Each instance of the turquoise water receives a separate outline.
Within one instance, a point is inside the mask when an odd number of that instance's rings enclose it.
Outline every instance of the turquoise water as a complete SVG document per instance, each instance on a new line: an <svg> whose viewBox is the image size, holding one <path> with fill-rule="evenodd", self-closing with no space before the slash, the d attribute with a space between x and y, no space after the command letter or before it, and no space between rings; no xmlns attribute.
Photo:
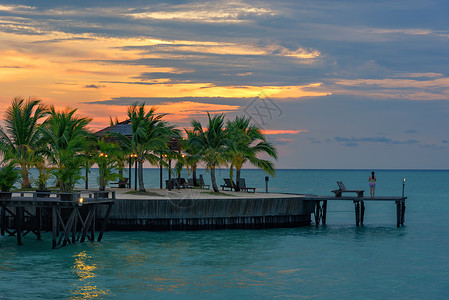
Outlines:
<svg viewBox="0 0 449 300"><path fill-rule="evenodd" d="M353 203L330 203L328 209L327 226L261 230L230 230L179 232L106 232L102 242L72 245L51 251L51 235L45 234L40 242L30 235L25 236L23 246L17 246L14 237L0 237L0 299L149 299L226 299L230 298L269 299L447 299L449 294L449 225L447 220L449 195L446 185L449 180L449 171L380 171L375 172L378 180L377 195L402 195L402 178L406 178L405 193L408 197L405 226L396 229L395 206L391 203L366 203L365 226L355 227ZM279 170L276 178L270 178L269 187L270 192L293 192L321 194L330 194L330 190L337 188L335 181L343 180L348 188L366 188L370 171L312 170ZM265 191L264 173L257 170L244 170L247 185ZM146 170L147 187L158 187L158 170ZM220 171L217 178L227 177L227 171ZM205 173L206 184L210 180Z"/></svg>

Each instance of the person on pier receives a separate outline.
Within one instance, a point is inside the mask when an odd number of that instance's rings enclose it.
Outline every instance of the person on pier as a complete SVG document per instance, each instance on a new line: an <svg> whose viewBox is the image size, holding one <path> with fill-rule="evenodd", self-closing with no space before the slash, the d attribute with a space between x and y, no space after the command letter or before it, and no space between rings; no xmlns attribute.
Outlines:
<svg viewBox="0 0 449 300"><path fill-rule="evenodd" d="M375 194L376 181L375 172L373 172L375 171L371 172L371 177L370 175L368 182L369 180L370 194L371 198L373 198Z"/></svg>

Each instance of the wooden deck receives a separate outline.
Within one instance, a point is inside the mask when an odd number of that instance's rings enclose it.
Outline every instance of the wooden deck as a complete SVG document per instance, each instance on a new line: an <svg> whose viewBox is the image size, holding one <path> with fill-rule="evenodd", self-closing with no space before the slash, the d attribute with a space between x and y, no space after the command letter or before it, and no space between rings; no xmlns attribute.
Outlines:
<svg viewBox="0 0 449 300"><path fill-rule="evenodd" d="M30 233L34 233L37 237L37 239L41 239L41 230L52 231L52 248L56 248L71 244L78 242L83 242L87 239L91 241L95 241L95 222L96 212L99 207L107 206L101 227L97 241L101 241L106 226L109 213L114 203L114 199L103 199L98 197L99 193L86 191L86 193L73 194L72 200L61 200L61 195L57 193L51 193L47 196L39 198L36 192L27 192L13 193L12 199L0 199L1 212L0 218L1 235L15 236L19 245L22 244L22 237Z"/></svg>
<svg viewBox="0 0 449 300"><path fill-rule="evenodd" d="M22 244L22 237L29 233L33 233L40 239L42 230L52 231L52 247L56 248L86 240L95 241L95 227L101 227L97 241L101 241L106 225L109 230L185 230L239 228L297 227L311 224L313 213L316 226L326 223L326 218L328 202L337 201L352 201L354 205L356 226L364 225L365 203L383 201L392 202L396 205L397 219L397 227L404 225L405 205L406 197L381 196L373 198L369 197L345 196L340 197L298 194L238 193L231 192L227 195L221 194L201 194L202 191L187 190L160 196L133 196L121 193L117 198L115 192L83 191L77 194L70 194L71 199L62 201L63 195L54 192L42 198L36 192L24 192L14 193L11 199L0 199L1 217L0 221L1 233L16 237L18 244Z"/></svg>
<svg viewBox="0 0 449 300"><path fill-rule="evenodd" d="M357 197L343 196L339 197L331 196L304 195L303 201L313 201L315 205L315 223L318 227L320 220L324 226L326 224L327 204L328 201L353 201L354 205L356 226L363 225L364 219L365 209L365 202L378 202L382 201L393 202L396 204L397 227L404 225L405 217L405 201L408 197L383 196L375 197Z"/></svg>

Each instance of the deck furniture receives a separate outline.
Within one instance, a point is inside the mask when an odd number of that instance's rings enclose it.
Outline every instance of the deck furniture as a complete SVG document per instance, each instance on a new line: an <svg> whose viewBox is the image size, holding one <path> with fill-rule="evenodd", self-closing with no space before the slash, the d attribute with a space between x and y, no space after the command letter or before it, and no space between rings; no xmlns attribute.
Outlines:
<svg viewBox="0 0 449 300"><path fill-rule="evenodd" d="M254 194L256 188L252 187L248 187L247 188L246 183L244 178L240 178L240 184L239 182L240 190L248 192L252 191Z"/></svg>
<svg viewBox="0 0 449 300"><path fill-rule="evenodd" d="M124 188L128 187L128 182L129 178L122 178L124 179L119 179L119 181L118 182L110 183L111 187L113 185L117 185L119 189L120 188Z"/></svg>
<svg viewBox="0 0 449 300"><path fill-rule="evenodd" d="M363 197L364 195L364 190L347 190L345 186L342 181L337 181L337 186L338 184L339 188L338 190L332 190L331 193L332 191L335 195L335 197L341 197L342 195L342 193L356 193L358 197Z"/></svg>
<svg viewBox="0 0 449 300"><path fill-rule="evenodd" d="M187 187L189 188L198 187L206 189L209 189L210 187L210 186L204 183L204 179L202 178L200 178L196 179L197 185L195 186L192 178L189 178L187 181Z"/></svg>
<svg viewBox="0 0 449 300"><path fill-rule="evenodd" d="M177 189L181 188L185 188L188 187L188 184L184 178L171 178L170 180L166 180L166 189L172 189L177 188Z"/></svg>
<svg viewBox="0 0 449 300"><path fill-rule="evenodd" d="M231 191L233 190L235 185L232 183L231 179L227 178L223 178L223 179L225 182L225 184L223 185L221 185L222 190L229 189Z"/></svg>

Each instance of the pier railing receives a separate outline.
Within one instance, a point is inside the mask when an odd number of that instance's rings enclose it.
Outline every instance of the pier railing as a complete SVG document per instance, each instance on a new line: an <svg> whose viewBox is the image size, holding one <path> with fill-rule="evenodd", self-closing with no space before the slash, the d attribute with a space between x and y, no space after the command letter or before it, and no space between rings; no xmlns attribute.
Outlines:
<svg viewBox="0 0 449 300"><path fill-rule="evenodd" d="M364 216L366 208L365 206L365 202L374 202L383 201L394 202L396 205L396 215L397 227L404 225L405 217L405 208L406 210L405 200L408 198L404 196L400 197L389 196L373 197L356 197L342 196L338 197L326 196L309 195L305 195L303 199L305 201L313 201L315 205L315 223L317 227L321 221L324 226L326 224L327 204L328 201L353 201L354 205L356 226L363 225L364 220Z"/></svg>
<svg viewBox="0 0 449 300"><path fill-rule="evenodd" d="M6 197L0 197L0 205L1 209L0 218L1 235L16 236L18 244L22 244L22 237L29 233L33 233L41 240L41 230L52 231L52 247L56 248L71 244L78 242L83 242L87 239L91 241L95 241L95 220L97 208L101 206L108 206L102 218L102 222L97 241L101 241L115 197L115 192L91 191L84 191L72 193L50 192L14 192L10 195Z"/></svg>

